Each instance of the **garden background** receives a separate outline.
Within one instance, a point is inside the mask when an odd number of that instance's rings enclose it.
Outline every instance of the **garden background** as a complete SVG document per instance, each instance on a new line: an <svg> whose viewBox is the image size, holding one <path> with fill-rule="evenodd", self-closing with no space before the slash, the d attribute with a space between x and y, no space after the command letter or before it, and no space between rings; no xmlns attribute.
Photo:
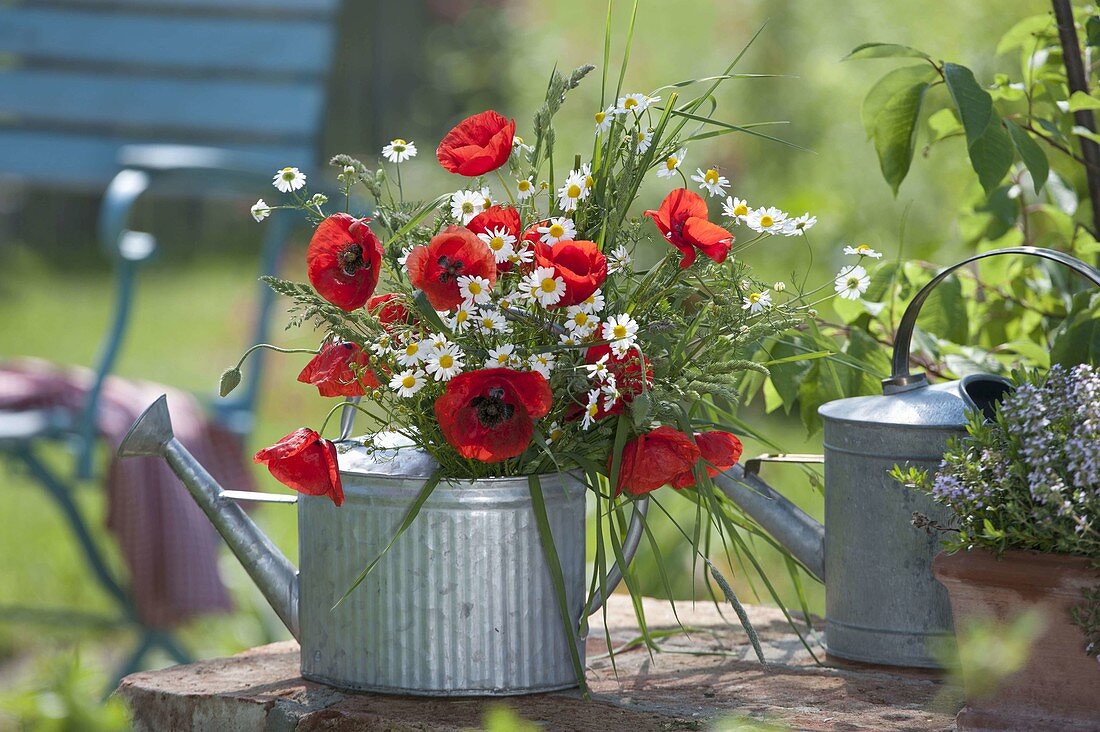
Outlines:
<svg viewBox="0 0 1100 732"><path fill-rule="evenodd" d="M729 81L719 94L724 119L737 123L789 120L771 131L812 153L742 135L728 135L691 145L685 168L718 164L736 195L797 214L808 211L820 219L806 240L785 239L747 255L764 278L782 280L811 264L811 283L829 280L842 263L842 246L866 243L894 258L902 246L905 255L947 264L967 249L958 210L981 191L957 140L936 147L913 171L894 198L860 122L860 102L884 68L872 62L841 62L850 49L869 40L903 43L967 65L984 84L1018 60L993 54L997 39L1020 18L1048 10L1040 0L1002 0L979 3L770 0L683 0L671 3L642 0L626 89L648 91L671 81L717 74L762 25L766 27L738 69L785 77ZM404 169L406 191L422 185L428 197L461 184L436 167L431 152L457 118L490 107L518 120L518 134L526 134L554 63L565 69L601 59L604 4L581 0L446 1L386 2L346 2L324 144L327 153L350 152L371 161L393 136L415 140L422 154ZM94 612L111 606L88 578L83 558L40 488L0 464L0 604L9 610L0 619L0 730L18 720L32 728L109 729L126 725L120 707L99 702L108 671L132 641L124 632L67 617L21 616L20 607L45 606ZM156 231L162 253L140 276L138 305L117 373L212 394L221 370L235 362L245 342L253 302L259 229L248 216L250 200L213 204L188 201L146 206L138 212L137 226ZM57 362L90 365L109 315L113 278L94 241L96 199L7 185L0 189L0 358L35 356ZM186 629L182 638L197 656L224 655L286 635L238 564L226 552L222 565L239 607L234 615L208 618ZM270 359L252 448L268 444L295 427L319 420L326 406L310 390L293 384L301 359ZM820 451L820 434L808 435L796 417L766 413L758 399L741 413L790 452ZM558 117L559 141L590 140L599 85L581 84ZM821 496L796 469L769 468L767 478L820 518ZM257 510L257 519L289 556L295 556L295 512L275 505ZM283 276L304 280L301 236L288 251ZM664 592L645 548L637 563L649 595ZM98 482L85 485L78 499L96 518L103 515ZM786 601L796 600L779 557L769 560ZM654 178L641 194L639 208L657 204L665 188ZM310 345L308 334L276 330L279 345ZM668 550L663 559L674 568L690 567L690 554ZM694 596L690 577L678 570L677 598ZM823 608L821 587L807 579L811 610ZM626 28L629 4L618 3L615 27ZM255 197L275 197L264 179L257 179ZM743 581L737 584L743 600L762 602ZM258 472L264 489L282 489ZM750 441L747 455L764 450Z"/></svg>

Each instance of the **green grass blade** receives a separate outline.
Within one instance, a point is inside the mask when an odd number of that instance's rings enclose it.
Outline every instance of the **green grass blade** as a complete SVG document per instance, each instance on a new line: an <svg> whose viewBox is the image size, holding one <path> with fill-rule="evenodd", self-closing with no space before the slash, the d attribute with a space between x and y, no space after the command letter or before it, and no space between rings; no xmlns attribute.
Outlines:
<svg viewBox="0 0 1100 732"><path fill-rule="evenodd" d="M607 106L606 93L606 89L612 37L612 18L613 0L608 0L605 27L602 70L601 87L601 94L600 111L604 110Z"/></svg>
<svg viewBox="0 0 1100 732"><path fill-rule="evenodd" d="M627 35L626 42L619 76L616 88L615 99L621 94L631 52L632 45L639 2L635 0L633 4Z"/></svg>
<svg viewBox="0 0 1100 732"><path fill-rule="evenodd" d="M801 151L813 153L813 151L796 144L768 134L757 131L751 128L721 121L680 110L673 109L671 112L673 115L734 131L743 132L747 134L771 141L776 142Z"/></svg>
<svg viewBox="0 0 1100 732"><path fill-rule="evenodd" d="M396 231L385 244L387 248L394 242L400 239L406 235L418 225L445 200L451 196L451 193L444 193L427 203L413 215L409 222Z"/></svg>

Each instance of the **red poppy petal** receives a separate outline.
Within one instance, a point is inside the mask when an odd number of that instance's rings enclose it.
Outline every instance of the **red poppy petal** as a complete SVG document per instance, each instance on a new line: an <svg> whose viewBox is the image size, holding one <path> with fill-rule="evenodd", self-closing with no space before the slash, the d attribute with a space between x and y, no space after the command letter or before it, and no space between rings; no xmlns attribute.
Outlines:
<svg viewBox="0 0 1100 732"><path fill-rule="evenodd" d="M685 223L683 231L684 238L697 247L707 256L718 263L725 260L734 237L731 232L703 218L689 218Z"/></svg>

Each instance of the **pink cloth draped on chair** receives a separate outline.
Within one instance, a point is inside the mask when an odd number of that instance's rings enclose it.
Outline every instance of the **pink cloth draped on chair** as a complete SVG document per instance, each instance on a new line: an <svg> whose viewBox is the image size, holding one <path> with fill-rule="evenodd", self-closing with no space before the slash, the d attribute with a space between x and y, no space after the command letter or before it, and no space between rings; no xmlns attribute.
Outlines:
<svg viewBox="0 0 1100 732"><path fill-rule="evenodd" d="M221 484L231 489L254 490L253 476L243 456L240 438L209 420L193 396L159 384L109 377L104 384L97 417L97 431L110 448L111 458L105 481L107 497L107 526L117 540L128 570L132 595L140 620L153 627L171 627L201 614L232 609L232 605L216 563L221 540L188 493L163 460L156 458L129 458L121 461L113 454L138 415L162 393L167 393L175 435ZM87 369L63 368L43 361L26 359L0 364L0 410L61 409L71 413L74 423L79 418L93 376Z"/></svg>

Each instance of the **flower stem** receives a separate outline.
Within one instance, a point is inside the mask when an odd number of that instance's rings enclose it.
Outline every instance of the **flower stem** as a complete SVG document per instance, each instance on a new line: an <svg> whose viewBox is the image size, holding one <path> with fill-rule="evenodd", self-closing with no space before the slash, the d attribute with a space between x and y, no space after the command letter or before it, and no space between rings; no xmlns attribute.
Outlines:
<svg viewBox="0 0 1100 732"><path fill-rule="evenodd" d="M511 189L504 178L499 168L495 172L503 187L507 196L513 207L516 207L516 201L511 191Z"/></svg>

